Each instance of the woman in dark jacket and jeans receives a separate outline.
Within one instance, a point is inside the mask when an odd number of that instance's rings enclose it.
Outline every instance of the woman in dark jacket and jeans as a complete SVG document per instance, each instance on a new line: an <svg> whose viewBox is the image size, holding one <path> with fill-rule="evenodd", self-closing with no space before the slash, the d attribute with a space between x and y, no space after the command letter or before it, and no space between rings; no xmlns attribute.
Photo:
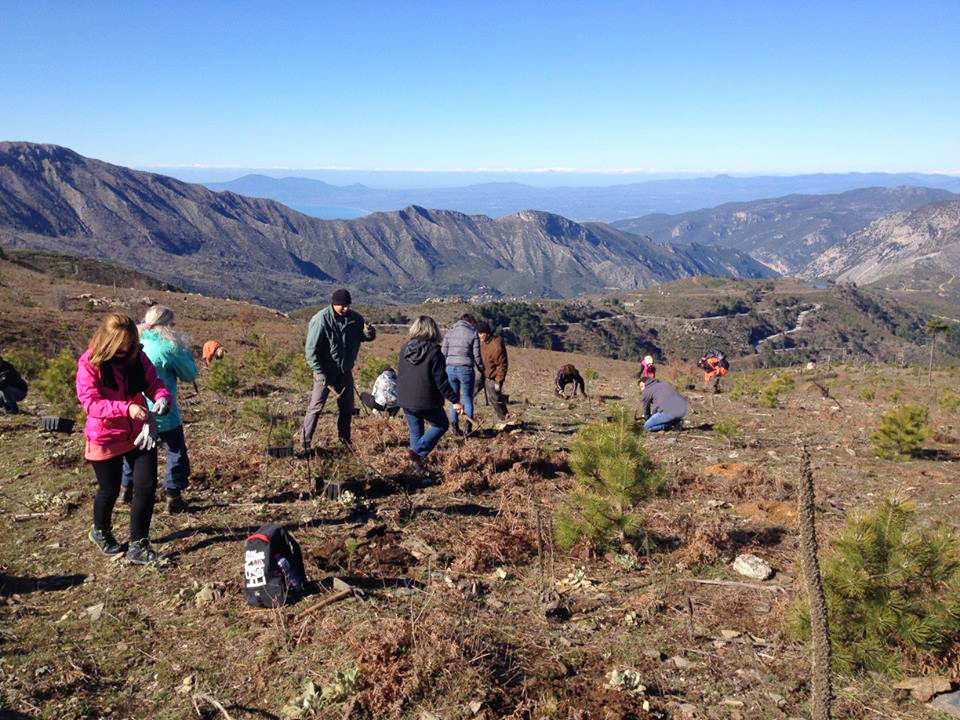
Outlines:
<svg viewBox="0 0 960 720"><path fill-rule="evenodd" d="M410 431L410 457L417 469L424 470L426 458L449 427L449 422L443 409L445 399L450 401L458 413L464 410L447 378L445 359L439 347L440 334L436 322L428 316L420 316L411 325L408 332L410 339L400 352L397 367L397 393L399 405L403 408Z"/></svg>

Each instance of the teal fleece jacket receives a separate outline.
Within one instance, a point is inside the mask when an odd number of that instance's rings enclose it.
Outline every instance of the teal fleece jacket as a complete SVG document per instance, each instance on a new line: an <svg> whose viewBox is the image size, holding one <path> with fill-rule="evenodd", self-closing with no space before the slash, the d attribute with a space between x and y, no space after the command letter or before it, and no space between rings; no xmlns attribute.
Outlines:
<svg viewBox="0 0 960 720"><path fill-rule="evenodd" d="M177 380L189 383L196 378L197 368L189 349L163 338L154 331L147 329L140 334L143 350L155 367L158 375L171 395L171 408L167 414L156 418L158 432L164 432L174 429L182 424L177 398ZM148 400L149 409L153 410L153 403Z"/></svg>
<svg viewBox="0 0 960 720"><path fill-rule="evenodd" d="M305 345L305 358L308 365L314 373L323 373L330 382L339 382L351 373L362 342L372 341L376 336L375 328L371 326L368 333L364 331L364 321L361 315L351 309L343 316L338 316L330 305L312 316L309 323Z"/></svg>

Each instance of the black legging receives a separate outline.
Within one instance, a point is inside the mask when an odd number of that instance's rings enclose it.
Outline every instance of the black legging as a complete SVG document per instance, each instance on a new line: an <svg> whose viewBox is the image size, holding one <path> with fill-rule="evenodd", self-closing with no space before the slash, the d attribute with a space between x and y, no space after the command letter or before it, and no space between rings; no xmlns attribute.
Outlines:
<svg viewBox="0 0 960 720"><path fill-rule="evenodd" d="M94 526L101 530L110 530L112 526L112 512L120 491L124 459L128 461L133 470L133 495L130 516L130 540L135 541L147 538L153 512L154 499L157 482L157 449L147 451L133 449L124 455L102 461L90 461L99 485L94 504Z"/></svg>

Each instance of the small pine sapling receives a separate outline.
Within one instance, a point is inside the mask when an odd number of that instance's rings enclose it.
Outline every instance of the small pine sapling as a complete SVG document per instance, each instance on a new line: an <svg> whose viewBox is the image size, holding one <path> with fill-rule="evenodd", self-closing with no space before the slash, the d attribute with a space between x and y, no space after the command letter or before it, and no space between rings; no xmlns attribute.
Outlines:
<svg viewBox="0 0 960 720"><path fill-rule="evenodd" d="M930 434L928 409L921 406L908 404L894 409L883 415L877 428L870 436L875 454L880 458L901 460L909 457L917 451L922 443Z"/></svg>
<svg viewBox="0 0 960 720"><path fill-rule="evenodd" d="M713 428L714 434L718 441L725 441L730 447L743 446L743 432L737 421L730 419L722 419L713 424Z"/></svg>
<svg viewBox="0 0 960 720"><path fill-rule="evenodd" d="M944 528L921 528L912 505L897 497L887 497L880 504L864 514L849 520L846 527L831 544L831 551L823 563L823 578L835 664L840 670L892 672L899 669L904 650L916 661L933 663L951 652L955 662L957 645L960 640L960 534ZM798 603L790 614L790 634L796 641L810 638L810 611Z"/></svg>
<svg viewBox="0 0 960 720"><path fill-rule="evenodd" d="M240 371L235 362L229 357L225 357L214 362L206 376L205 386L222 397L233 397L242 384L242 379Z"/></svg>
<svg viewBox="0 0 960 720"><path fill-rule="evenodd" d="M68 350L64 349L56 356L47 360L45 367L40 373L35 382L35 387L45 399L51 404L53 412L64 418L75 418L78 402L76 396L76 378L77 362L73 355Z"/></svg>
<svg viewBox="0 0 960 720"><path fill-rule="evenodd" d="M598 551L617 545L626 550L641 538L641 517L633 511L637 502L657 492L663 486L664 478L652 468L641 442L641 436L631 412L621 405L615 405L611 421L598 421L585 425L578 433L571 446L571 465L575 473L577 486L567 498L565 505L556 515L555 533L558 546L567 549L584 540L590 542Z"/></svg>

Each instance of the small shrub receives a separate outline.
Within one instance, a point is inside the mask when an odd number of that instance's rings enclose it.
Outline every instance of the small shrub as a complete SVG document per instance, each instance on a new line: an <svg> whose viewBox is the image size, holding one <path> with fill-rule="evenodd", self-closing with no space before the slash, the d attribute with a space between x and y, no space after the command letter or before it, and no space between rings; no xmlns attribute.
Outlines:
<svg viewBox="0 0 960 720"><path fill-rule="evenodd" d="M386 370L393 367L393 362L387 358L380 356L374 356L372 355L367 357L360 370L359 375L361 383L364 388L371 386L378 376Z"/></svg>
<svg viewBox="0 0 960 720"><path fill-rule="evenodd" d="M76 377L77 361L69 350L64 349L56 356L48 360L44 368L35 381L34 386L39 392L50 404L53 412L63 417L75 417L78 403L76 396Z"/></svg>
<svg viewBox="0 0 960 720"><path fill-rule="evenodd" d="M755 371L748 371L746 372L737 373L730 395L731 399L739 401L744 400L752 402L759 396L764 385L767 373Z"/></svg>
<svg viewBox="0 0 960 720"><path fill-rule="evenodd" d="M779 398L781 394L788 392L793 389L795 383L793 378L789 375L781 373L773 377L763 387L760 393L759 402L763 407L774 408L779 407Z"/></svg>
<svg viewBox="0 0 960 720"><path fill-rule="evenodd" d="M960 394L951 390L945 390L940 396L938 400L938 406L943 410L950 413L957 413L960 409Z"/></svg>
<svg viewBox="0 0 960 720"><path fill-rule="evenodd" d="M576 476L577 486L568 497L564 507L557 512L555 528L557 544L566 550L582 540L589 541L598 551L616 544L623 546L634 542L640 538L641 519L632 509L638 501L655 493L663 486L664 478L654 471L641 444L641 436L631 412L621 405L613 407L613 421L598 421L585 425L578 433L571 447L571 465Z"/></svg>
<svg viewBox="0 0 960 720"><path fill-rule="evenodd" d="M870 436L875 454L879 457L889 459L901 459L911 456L930 434L927 409L921 406L908 404L899 407L883 415L877 428Z"/></svg>
<svg viewBox="0 0 960 720"><path fill-rule="evenodd" d="M313 372L307 363L303 353L296 353L292 361L290 370L292 380L297 387L304 390L310 390L313 385Z"/></svg>
<svg viewBox="0 0 960 720"><path fill-rule="evenodd" d="M233 359L229 357L225 357L214 362L206 376L205 386L217 394L226 397L233 396L242 384L242 378L238 367Z"/></svg>
<svg viewBox="0 0 960 720"><path fill-rule="evenodd" d="M256 379L271 378L281 378L290 368L294 359L294 353L276 346L264 338L259 338L255 347L247 352L243 359L243 366L248 377Z"/></svg>
<svg viewBox="0 0 960 720"><path fill-rule="evenodd" d="M299 423L291 418L272 412L267 401L261 398L249 398L242 402L237 412L238 417L242 425L249 429L258 431L264 444L268 446L285 446L291 444L296 433L299 428Z"/></svg>
<svg viewBox="0 0 960 720"><path fill-rule="evenodd" d="M716 422L713 427L715 437L720 441L725 441L731 446L743 445L743 432L737 421L730 419L723 419Z"/></svg>
<svg viewBox="0 0 960 720"><path fill-rule="evenodd" d="M583 377L587 380L595 380L599 378L599 373L595 369L591 368L585 368L581 373Z"/></svg>
<svg viewBox="0 0 960 720"><path fill-rule="evenodd" d="M38 351L28 348L20 348L9 351L3 354L4 359L11 363L26 380L31 381L37 378L43 370L46 363L45 358Z"/></svg>
<svg viewBox="0 0 960 720"><path fill-rule="evenodd" d="M859 396L862 400L867 401L871 401L875 399L876 394L874 389L870 388L864 388L859 391Z"/></svg>
<svg viewBox="0 0 960 720"><path fill-rule="evenodd" d="M823 564L823 578L835 663L840 670L891 671L899 665L899 650L927 655L930 665L960 643L960 534L944 529L920 529L912 505L889 496L878 506L861 516L850 519L842 532L831 544L831 549ZM797 602L788 617L789 631L793 639L806 641L810 636L810 618L804 603Z"/></svg>

